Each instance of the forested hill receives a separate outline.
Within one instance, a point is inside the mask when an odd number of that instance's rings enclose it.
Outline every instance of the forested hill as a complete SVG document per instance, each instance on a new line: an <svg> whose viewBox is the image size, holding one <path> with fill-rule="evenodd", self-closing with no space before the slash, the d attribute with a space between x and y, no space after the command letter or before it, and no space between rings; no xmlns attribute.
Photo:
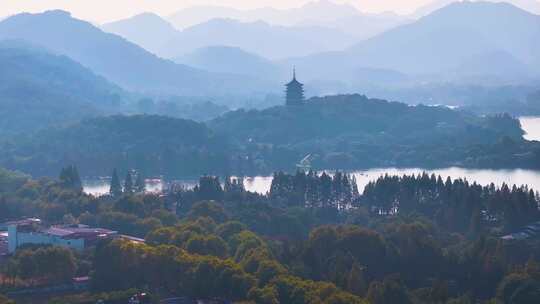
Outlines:
<svg viewBox="0 0 540 304"><path fill-rule="evenodd" d="M498 167L531 166L534 155L530 154L532 148L521 139L523 132L518 121L507 115L484 117L440 107L422 106L410 106L402 103L373 99L358 95L341 95L309 99L303 107L276 107L260 111L249 111L241 110L229 113L210 122L210 126L218 133L229 136L251 156L254 166L285 169L289 168L308 153L316 156L314 162L317 168L349 169L353 168L391 166L439 166Z"/></svg>
<svg viewBox="0 0 540 304"><path fill-rule="evenodd" d="M518 121L507 117L500 117L495 124L495 118L483 118L470 114L441 107L421 106L411 106L401 103L369 98L362 95L338 95L310 99L304 107L286 107L280 106L260 111L254 110L250 111L240 110L226 114L210 122L210 126L218 132L233 136L239 143L252 142L294 145L302 145L321 140L335 142L347 139L352 143L409 144L424 143L428 145L436 145L450 142L457 145L494 142L503 136L519 139L523 134Z"/></svg>
<svg viewBox="0 0 540 304"><path fill-rule="evenodd" d="M123 98L128 94L120 88L95 74L78 63L66 57L52 54L46 51L19 41L1 41L0 49L0 135L32 131L53 124L62 124L68 122L75 122L81 119L109 112L121 105Z"/></svg>
<svg viewBox="0 0 540 304"><path fill-rule="evenodd" d="M242 174L249 175L270 173L275 170L294 171L296 163L308 153L314 156L314 169L352 169L395 166L406 167L436 167L455 166L497 168L533 167L540 165L540 145L523 140L519 121L509 116L481 117L444 108L423 106L412 107L401 103L371 99L358 95L345 95L310 99L305 105L297 107L282 106L260 111L237 110L205 124L162 116L116 116L86 120L69 126L48 129L26 138L17 138L7 143L0 144L0 166L23 171L35 175L56 175L62 167L72 164L77 165L83 176L109 175L114 167L122 171L132 168L142 170L147 176L194 177L204 174Z"/></svg>
<svg viewBox="0 0 540 304"><path fill-rule="evenodd" d="M0 161L3 165L39 176L44 175L54 176L65 163L75 163L83 175L103 175L110 174L112 169L126 170L130 168L137 168L148 174L176 174L197 175L203 172L213 172L214 168L222 168L226 162L227 144L203 124L192 121L161 116L137 115L133 116L113 116L90 119L62 128L50 128L28 138L21 138L0 148Z"/></svg>

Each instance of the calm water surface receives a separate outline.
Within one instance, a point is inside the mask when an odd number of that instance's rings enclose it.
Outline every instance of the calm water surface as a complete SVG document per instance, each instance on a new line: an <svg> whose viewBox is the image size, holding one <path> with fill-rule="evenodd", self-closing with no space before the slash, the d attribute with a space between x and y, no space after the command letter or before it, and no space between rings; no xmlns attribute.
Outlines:
<svg viewBox="0 0 540 304"><path fill-rule="evenodd" d="M525 130L526 133L524 137L528 140L533 140L540 141L540 117L522 117L520 119L523 130Z"/></svg>
<svg viewBox="0 0 540 304"><path fill-rule="evenodd" d="M540 171L518 169L508 170L467 169L454 167L449 168L429 170L418 168L399 169L397 168L382 168L351 172L355 177L361 192L367 184L386 174L391 175L403 175L420 174L424 172L431 174L441 175L445 180L448 176L453 179L462 178L467 179L470 183L475 182L482 185L488 185L493 182L494 184L499 186L505 183L512 185L526 185L536 190L540 190ZM269 192L272 180L272 176L257 176L255 177L246 177L244 183L246 190L263 194ZM108 193L109 189L109 181L104 179L93 181L88 181L84 183L84 189L86 193L98 196ZM153 180L147 183L147 191L152 192L157 192L161 191L163 187L163 183L157 180ZM193 187L197 182L193 180L179 181L187 188Z"/></svg>

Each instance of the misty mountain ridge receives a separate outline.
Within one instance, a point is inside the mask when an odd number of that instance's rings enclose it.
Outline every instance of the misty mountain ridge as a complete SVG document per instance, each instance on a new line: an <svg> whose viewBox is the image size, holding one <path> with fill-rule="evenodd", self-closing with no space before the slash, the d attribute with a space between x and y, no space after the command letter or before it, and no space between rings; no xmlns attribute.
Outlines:
<svg viewBox="0 0 540 304"><path fill-rule="evenodd" d="M175 28L168 22L157 15L152 13L142 13L131 18L105 24L100 27L107 32L117 34L155 54L159 54L160 48L170 40L177 32Z"/></svg>
<svg viewBox="0 0 540 304"><path fill-rule="evenodd" d="M410 17L414 19L419 19L428 15L444 7L456 2L461 2L461 0L435 0L427 4L418 8ZM506 0L502 1L490 1L488 2L497 3L504 2L509 3L517 7L532 13L535 14L540 15L540 2L536 0Z"/></svg>
<svg viewBox="0 0 540 304"><path fill-rule="evenodd" d="M203 47L218 45L241 48L246 51L271 59L285 58L295 56L303 56L323 51L340 50L354 44L356 39L338 30L321 27L291 27L272 25L262 21L248 22L241 22L231 19L213 19L207 22L188 28L181 32L165 45L161 53L166 57L175 57Z"/></svg>
<svg viewBox="0 0 540 304"><path fill-rule="evenodd" d="M311 1L298 8L284 9L278 9L267 7L248 10L243 10L219 6L194 6L179 11L166 18L177 28L182 29L217 18L228 18L246 22L250 22L262 20L271 24L289 26L293 26L305 23L308 21L315 22L319 25L329 24L333 21L350 18L350 17L379 18L384 17L380 14L371 14L363 13L353 6L349 4L342 4L326 0ZM383 16L391 23L403 21L404 17L391 13Z"/></svg>
<svg viewBox="0 0 540 304"><path fill-rule="evenodd" d="M212 46L198 49L188 54L174 58L174 62L187 65L213 72L222 73L239 74L262 77L269 79L279 79L279 67L271 61L252 53L247 52L239 48L223 46Z"/></svg>
<svg viewBox="0 0 540 304"><path fill-rule="evenodd" d="M176 31L168 22L154 14L144 14L101 26L105 31L116 34L164 58L173 58L193 52L198 49L218 45L241 48L248 52L256 53L257 55L272 59L307 55L330 50L341 50L356 43L358 39L351 33L346 33L338 29L316 25L287 26L271 24L263 20L249 21L241 21L229 18L213 18L180 31ZM261 40L260 37L266 37L268 40Z"/></svg>
<svg viewBox="0 0 540 304"><path fill-rule="evenodd" d="M106 33L87 22L73 18L67 11L48 11L40 14L31 14L25 13L13 16L0 22L0 39L21 39L44 47L54 52L68 56L100 75L117 84L129 90L145 93L168 95L190 96L232 94L247 94L261 88L263 84L255 79L251 79L251 86L245 86L246 80L234 75L215 74L178 64L158 57L138 46L116 35Z"/></svg>
<svg viewBox="0 0 540 304"><path fill-rule="evenodd" d="M512 70L518 71L523 80L528 80L529 72L540 66L540 16L532 14L507 3L469 2L457 2L441 9L411 24L404 25L362 42L342 52L321 53L313 56L288 60L285 64L298 66L304 73L313 79L341 79L345 81L354 81L350 76L351 70L362 68L372 68L392 70L418 77L425 77L433 81L441 78L446 79L473 58L478 58L487 54L504 54L504 67L497 70L496 76L503 77L503 80L514 81L513 75L505 75L505 70L512 64ZM485 72L487 77L492 77L493 65L497 66L500 62L492 62L483 57L485 65L477 66L478 70ZM530 77L538 77L538 72ZM454 80L459 80L459 74Z"/></svg>
<svg viewBox="0 0 540 304"><path fill-rule="evenodd" d="M251 10L240 10L232 8L215 6L195 6L179 11L166 19L180 30L186 31L203 24L207 24L216 19L232 20L243 24L247 27L255 23L263 22L278 29L285 27L291 32L298 32L302 39L311 41L306 48L312 48L311 53L330 50L338 50L346 46L342 44L349 44L351 38L357 41L372 37L396 26L409 22L408 18L399 16L393 13L373 14L362 13L352 5L335 3L327 0L320 0L307 3L301 7L283 10L265 7ZM240 47L252 52L257 50L245 46L248 42L232 44L221 41L197 46L202 47L213 45L224 45ZM301 56L306 54L305 50L301 53L297 52L275 56L266 52L258 52L263 56L268 58ZM315 46L325 45L324 49ZM121 35L128 35L125 33L116 32ZM321 36L317 38L317 30ZM279 30L276 35L282 35ZM336 39L336 35L342 39Z"/></svg>

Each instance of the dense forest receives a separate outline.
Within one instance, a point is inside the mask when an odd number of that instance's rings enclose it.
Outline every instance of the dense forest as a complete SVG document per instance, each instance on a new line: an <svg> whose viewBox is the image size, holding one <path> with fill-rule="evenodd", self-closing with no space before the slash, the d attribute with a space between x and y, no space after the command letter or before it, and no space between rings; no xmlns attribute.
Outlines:
<svg viewBox="0 0 540 304"><path fill-rule="evenodd" d="M57 172L66 164L76 163L83 175L109 175L111 168L116 167L123 172L134 167L148 175L164 174L170 176L177 174L196 175L206 172L213 172L214 168L223 169L227 162L229 148L227 140L217 136L203 124L188 120L176 119L163 116L112 116L89 119L68 127L49 129L37 133L33 136L22 136L5 144L0 153L2 161L8 168L13 168L39 176L50 176Z"/></svg>
<svg viewBox="0 0 540 304"><path fill-rule="evenodd" d="M269 174L275 170L292 171L296 163L308 154L313 155L313 166L319 169L356 169L374 167L442 167L451 166L497 168L536 168L540 162L540 143L525 141L519 121L508 115L478 116L467 112L428 106L411 106L401 103L372 99L359 95L343 95L309 99L306 105L299 107L280 106L264 110L240 110L227 113L204 124L185 120L152 115L116 116L87 119L77 123L13 137L0 143L0 163L7 168L21 170L36 176L53 176L64 166L76 164L84 176L109 176L111 168L116 167L123 172L131 168L143 171L147 176L194 177L204 174L237 175ZM150 99L140 105L158 113L167 112L167 107L161 108Z"/></svg>
<svg viewBox="0 0 540 304"><path fill-rule="evenodd" d="M125 299L137 291L150 292L156 299L174 296L227 299L239 303L365 303L382 304L405 303L535 303L540 291L540 243L536 240L502 240L501 236L540 219L539 207L540 197L532 190L509 185L481 187L463 180L452 180L424 174L416 176L384 176L367 186L360 194L351 176L341 173L330 175L276 173L270 194L263 195L247 192L239 180L204 175L194 189L174 189L162 196L130 190L103 197L93 197L82 193L76 167L62 169L59 179L33 180L26 176L4 170L0 171L0 216L2 221L29 215L39 216L47 223L83 223L117 230L121 233L145 237L146 245L121 240L105 241L82 253L53 247L30 247L20 250L1 267L0 293L8 294L15 289L69 281L72 276L90 275L93 281L88 292L52 299L49 303L92 303L99 299Z"/></svg>

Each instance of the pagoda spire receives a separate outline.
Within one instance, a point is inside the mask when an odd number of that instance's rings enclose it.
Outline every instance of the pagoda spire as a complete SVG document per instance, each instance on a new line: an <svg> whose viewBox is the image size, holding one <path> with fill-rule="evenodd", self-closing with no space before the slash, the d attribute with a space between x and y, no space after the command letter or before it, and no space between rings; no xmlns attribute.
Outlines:
<svg viewBox="0 0 540 304"><path fill-rule="evenodd" d="M286 105L292 106L297 105L301 105L303 104L305 100L304 93L303 84L299 82L296 78L296 68L294 65L293 70L293 79L287 84L286 85Z"/></svg>

